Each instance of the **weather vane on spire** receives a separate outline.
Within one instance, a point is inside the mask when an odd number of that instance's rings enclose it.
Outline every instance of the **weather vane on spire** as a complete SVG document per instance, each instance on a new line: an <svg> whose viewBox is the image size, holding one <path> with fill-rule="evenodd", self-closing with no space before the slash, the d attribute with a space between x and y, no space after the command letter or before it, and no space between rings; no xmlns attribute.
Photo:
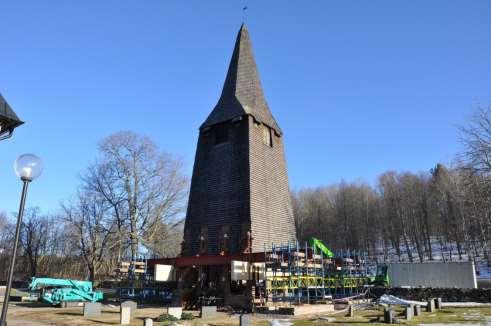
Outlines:
<svg viewBox="0 0 491 326"><path fill-rule="evenodd" d="M244 5L242 9L243 19L243 23L247 22L246 21L246 12L248 8L247 5Z"/></svg>

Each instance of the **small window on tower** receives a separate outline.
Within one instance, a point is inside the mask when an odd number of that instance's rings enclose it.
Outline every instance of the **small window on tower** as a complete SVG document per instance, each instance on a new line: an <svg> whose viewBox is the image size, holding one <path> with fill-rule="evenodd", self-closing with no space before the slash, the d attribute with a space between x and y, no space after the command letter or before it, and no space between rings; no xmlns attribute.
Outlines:
<svg viewBox="0 0 491 326"><path fill-rule="evenodd" d="M222 124L215 127L215 145L218 144L220 144L228 141L228 129L226 125Z"/></svg>
<svg viewBox="0 0 491 326"><path fill-rule="evenodd" d="M220 255L224 255L228 254L229 250L230 229L230 226L226 225L221 227L219 239L219 249Z"/></svg>
<svg viewBox="0 0 491 326"><path fill-rule="evenodd" d="M207 252L208 248L208 228L205 224L204 226L201 226L200 239L199 237L200 243L200 254L204 254Z"/></svg>
<svg viewBox="0 0 491 326"><path fill-rule="evenodd" d="M267 146L273 147L273 140L272 129L269 127L265 125L263 125L263 140L264 144L269 145Z"/></svg>
<svg viewBox="0 0 491 326"><path fill-rule="evenodd" d="M243 223L241 224L240 237L240 245L241 251L246 253L250 252L252 244L252 235L250 229L250 224L248 223Z"/></svg>

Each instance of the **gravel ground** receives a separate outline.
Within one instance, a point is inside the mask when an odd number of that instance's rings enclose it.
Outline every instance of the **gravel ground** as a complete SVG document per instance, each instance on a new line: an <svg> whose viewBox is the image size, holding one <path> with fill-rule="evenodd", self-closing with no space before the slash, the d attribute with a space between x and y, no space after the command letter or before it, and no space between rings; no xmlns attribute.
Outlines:
<svg viewBox="0 0 491 326"><path fill-rule="evenodd" d="M9 320L8 323L9 326L51 326L55 324L49 324L37 322L20 320Z"/></svg>

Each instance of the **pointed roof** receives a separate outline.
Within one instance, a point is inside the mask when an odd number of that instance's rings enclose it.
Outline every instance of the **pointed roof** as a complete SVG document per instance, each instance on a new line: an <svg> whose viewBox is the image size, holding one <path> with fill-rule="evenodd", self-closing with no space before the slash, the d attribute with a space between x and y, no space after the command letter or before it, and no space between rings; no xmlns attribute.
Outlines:
<svg viewBox="0 0 491 326"><path fill-rule="evenodd" d="M7 125L3 127L10 130L12 130L23 123L15 113L0 92L0 119L3 120L7 120ZM2 131L4 130L0 130L0 132Z"/></svg>
<svg viewBox="0 0 491 326"><path fill-rule="evenodd" d="M220 99L211 113L201 127L202 128L206 127L245 115L251 115L257 120L276 130L277 134L281 134L281 130L273 116L266 102L255 60L249 35L245 24L242 24L238 34Z"/></svg>

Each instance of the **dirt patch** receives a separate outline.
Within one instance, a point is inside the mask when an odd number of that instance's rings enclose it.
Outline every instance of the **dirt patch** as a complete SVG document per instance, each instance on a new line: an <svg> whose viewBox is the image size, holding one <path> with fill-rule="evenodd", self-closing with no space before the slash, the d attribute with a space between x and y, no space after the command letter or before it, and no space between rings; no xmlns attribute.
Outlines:
<svg viewBox="0 0 491 326"><path fill-rule="evenodd" d="M56 308L22 304L12 304L9 310L9 326L53 326L119 325L119 307L104 305L102 317L85 319L83 315L83 308L79 307L73 308ZM422 324L456 324L483 323L491 321L491 307L483 308L446 308L431 314L424 312L421 317L417 317L410 321L402 321L409 326L414 326ZM348 324L352 326L361 325L372 326L383 325L383 310L379 308L370 310L356 311L354 317L347 317L346 313L332 314L328 317L323 314L311 316L294 317L289 320L296 326L344 325ZM196 319L192 321L181 321L177 324L184 326L232 326L239 325L239 319L237 315L229 315L225 313L219 313L217 317L209 320ZM137 310L136 318L134 318L131 325L142 326L144 318L155 318L164 312L164 308L154 307L146 307ZM271 321L276 317L256 314L253 318L253 325L260 326L271 326ZM398 318L403 318L402 309L398 308L397 312ZM155 322L154 326L164 326L170 323L160 323ZM192 313L197 317L197 311ZM285 318L279 316L275 319Z"/></svg>
<svg viewBox="0 0 491 326"><path fill-rule="evenodd" d="M98 318L91 318L85 319L83 316L83 307L65 308L56 308L22 304L18 304L12 304L9 308L9 326L13 325L22 326L47 326L51 325L62 326L112 325L119 325L120 317L118 306L113 306L103 305L102 316ZM228 326L239 325L238 317L230 316L224 313L219 313L216 319L204 320L182 321L178 323L181 325L194 326L205 325ZM149 308L142 308L137 310L136 315L131 324L141 326L145 318L156 318L164 312L164 308L147 307ZM160 323L154 322L155 326L168 325L165 323ZM197 318L198 312L193 312Z"/></svg>

